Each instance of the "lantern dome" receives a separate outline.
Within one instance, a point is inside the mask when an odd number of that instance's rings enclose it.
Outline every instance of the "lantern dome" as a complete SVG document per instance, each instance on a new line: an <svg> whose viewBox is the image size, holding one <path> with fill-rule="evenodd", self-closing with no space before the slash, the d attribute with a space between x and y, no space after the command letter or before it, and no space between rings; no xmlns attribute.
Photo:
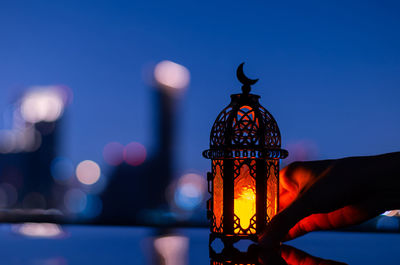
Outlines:
<svg viewBox="0 0 400 265"><path fill-rule="evenodd" d="M273 117L259 102L260 96L249 93L251 84L253 84L258 80L252 80L245 77L242 70L243 64L238 67L238 78L243 84L242 88L243 94L235 94L231 95L231 103L219 113L213 125L210 136L210 149L203 152L203 156L210 159L235 157L272 158L278 159L287 157L288 151L281 149L281 135L277 123Z"/></svg>

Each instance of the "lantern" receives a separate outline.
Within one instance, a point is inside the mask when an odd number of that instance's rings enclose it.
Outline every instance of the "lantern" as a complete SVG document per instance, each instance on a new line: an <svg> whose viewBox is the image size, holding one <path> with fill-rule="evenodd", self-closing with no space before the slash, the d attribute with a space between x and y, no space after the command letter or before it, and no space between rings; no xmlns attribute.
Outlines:
<svg viewBox="0 0 400 265"><path fill-rule="evenodd" d="M204 151L203 156L211 160L212 171L207 174L208 188L212 198L207 202L207 214L211 222L210 246L214 238L220 238L226 247L232 248L233 244L242 239L249 239L257 243L257 238L278 210L279 196L279 159L287 157L288 151L281 149L281 138L278 126L272 115L260 104L258 95L250 94L251 86L258 81L247 78L243 72L243 62L237 69L237 78L243 85L241 94L231 94L231 102L218 116L213 125L210 136L210 149Z"/></svg>

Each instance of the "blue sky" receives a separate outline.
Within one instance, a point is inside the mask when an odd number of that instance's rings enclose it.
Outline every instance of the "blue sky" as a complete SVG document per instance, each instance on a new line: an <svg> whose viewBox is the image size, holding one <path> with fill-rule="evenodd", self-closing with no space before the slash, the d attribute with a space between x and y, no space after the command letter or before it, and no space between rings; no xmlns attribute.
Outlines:
<svg viewBox="0 0 400 265"><path fill-rule="evenodd" d="M177 153L177 171L197 170L203 172L209 168L209 162L201 157L201 151L208 147L209 132L218 112L229 103L229 94L240 92L240 86L235 77L236 67L244 60L247 76L261 79L253 88L253 92L262 96L260 101L275 117L280 127L284 146L304 140L312 141L318 148L318 158L331 158L354 155L367 155L400 150L400 33L400 5L394 1L253 1L69 1L1 1L0 6L0 111L4 110L27 86L63 84L73 89L74 99L64 117L61 154L69 157L76 163L85 159L94 160L105 166L102 156L103 146L112 140L126 144L132 141L140 141L151 151L154 147L153 132L153 103L152 92L143 79L143 71L148 66L162 60L171 60L186 66L191 71L191 83L179 106Z"/></svg>

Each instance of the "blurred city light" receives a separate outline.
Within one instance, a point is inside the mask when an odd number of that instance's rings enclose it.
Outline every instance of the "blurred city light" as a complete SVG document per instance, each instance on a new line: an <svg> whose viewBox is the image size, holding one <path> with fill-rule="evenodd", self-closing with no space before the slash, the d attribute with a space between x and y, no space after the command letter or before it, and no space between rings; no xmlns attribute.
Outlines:
<svg viewBox="0 0 400 265"><path fill-rule="evenodd" d="M133 166L137 166L141 164L145 161L147 155L146 148L141 144L136 142L132 142L125 146L123 154L124 159L126 163Z"/></svg>
<svg viewBox="0 0 400 265"><path fill-rule="evenodd" d="M190 81L190 73L186 67L170 61L162 61L155 66L154 73L154 77L157 83L162 87L172 92L175 90L181 90L187 87Z"/></svg>
<svg viewBox="0 0 400 265"><path fill-rule="evenodd" d="M82 183L86 185L91 185L95 183L99 180L101 173L100 167L99 166L96 162L89 160L85 160L81 162L77 165L76 172L76 176L78 180Z"/></svg>
<svg viewBox="0 0 400 265"><path fill-rule="evenodd" d="M104 159L109 165L116 166L122 163L124 159L123 155L124 151L124 147L121 143L115 142L110 142L104 147L103 152L103 157Z"/></svg>
<svg viewBox="0 0 400 265"><path fill-rule="evenodd" d="M0 186L0 207L3 208L8 207L12 207L16 202L18 198L18 193L15 187L12 185L8 183L1 183Z"/></svg>
<svg viewBox="0 0 400 265"><path fill-rule="evenodd" d="M282 160L282 165L283 167L293 162L298 161L305 161L314 160L318 158L318 156L319 152L317 144L312 140L304 139L303 140L299 140L294 142L290 142L286 145L285 150L286 148L289 152L290 156L286 159Z"/></svg>
<svg viewBox="0 0 400 265"><path fill-rule="evenodd" d="M56 157L56 158L52 160L50 168L52 177L53 177L56 182L60 183L64 183L71 179L71 178L74 174L74 167L72 162L70 159L63 157Z"/></svg>
<svg viewBox="0 0 400 265"><path fill-rule="evenodd" d="M21 102L21 115L26 122L35 123L43 121L48 122L52 122L58 119L61 115L63 111L64 107L64 100L63 96L60 92L60 88L53 86L46 86L42 87L32 87L30 91L25 94Z"/></svg>
<svg viewBox="0 0 400 265"><path fill-rule="evenodd" d="M41 143L41 136L39 132L33 128L29 127L24 129L2 130L0 132L0 153L14 153L23 151L27 152L31 152L35 151L40 147Z"/></svg>
<svg viewBox="0 0 400 265"><path fill-rule="evenodd" d="M194 173L188 173L179 178L176 184L172 185L173 193L168 195L173 197L168 199L168 200L173 208L177 207L181 210L190 212L194 210L201 205L202 201L203 202L207 187L207 183L205 179L201 175Z"/></svg>
<svg viewBox="0 0 400 265"><path fill-rule="evenodd" d="M182 236L172 235L170 236L164 236L154 239L154 245L155 249L162 258L161 264L168 265L187 265L187 255L189 244L189 238Z"/></svg>
<svg viewBox="0 0 400 265"><path fill-rule="evenodd" d="M101 193L107 188L108 182L109 177L106 175L100 175L100 177L98 181L91 185L85 185L80 187L82 190L88 194L99 194Z"/></svg>
<svg viewBox="0 0 400 265"><path fill-rule="evenodd" d="M27 208L31 209L35 208L44 209L46 208L46 201L45 197L41 194L37 192L29 192L24 198L22 203L23 207L23 208Z"/></svg>
<svg viewBox="0 0 400 265"><path fill-rule="evenodd" d="M64 196L64 204L67 210L72 213L75 214L81 213L85 210L87 203L87 195L82 191L78 189L74 188L67 191Z"/></svg>
<svg viewBox="0 0 400 265"><path fill-rule="evenodd" d="M25 223L18 225L14 225L12 228L14 232L28 237L47 238L52 238L59 237L64 234L62 229L59 225L51 223Z"/></svg>
<svg viewBox="0 0 400 265"><path fill-rule="evenodd" d="M41 134L34 128L32 127L26 127L25 129L19 130L15 130L16 138L17 143L15 151L18 152L23 151L27 152L31 152L35 151L41 146L42 138Z"/></svg>
<svg viewBox="0 0 400 265"><path fill-rule="evenodd" d="M389 210L391 211L387 211L382 214L389 217L396 216L400 216L400 210Z"/></svg>
<svg viewBox="0 0 400 265"><path fill-rule="evenodd" d="M9 153L14 151L16 147L17 141L15 140L17 140L14 132L10 130L1 130L0 133L0 153Z"/></svg>
<svg viewBox="0 0 400 265"><path fill-rule="evenodd" d="M99 196L91 194L89 195L87 195L85 209L81 212L81 216L82 216L89 219L92 218L94 218L100 215L102 211L102 201Z"/></svg>

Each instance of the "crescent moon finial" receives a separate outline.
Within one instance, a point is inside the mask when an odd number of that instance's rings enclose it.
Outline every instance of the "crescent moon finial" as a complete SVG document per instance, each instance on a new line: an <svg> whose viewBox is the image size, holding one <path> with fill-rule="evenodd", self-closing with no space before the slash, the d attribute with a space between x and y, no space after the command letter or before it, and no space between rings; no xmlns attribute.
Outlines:
<svg viewBox="0 0 400 265"><path fill-rule="evenodd" d="M243 71L243 67L244 63L243 61L238 67L236 72L238 80L243 84L242 88L243 94L249 94L251 89L251 85L253 85L260 79L251 79L246 76Z"/></svg>

